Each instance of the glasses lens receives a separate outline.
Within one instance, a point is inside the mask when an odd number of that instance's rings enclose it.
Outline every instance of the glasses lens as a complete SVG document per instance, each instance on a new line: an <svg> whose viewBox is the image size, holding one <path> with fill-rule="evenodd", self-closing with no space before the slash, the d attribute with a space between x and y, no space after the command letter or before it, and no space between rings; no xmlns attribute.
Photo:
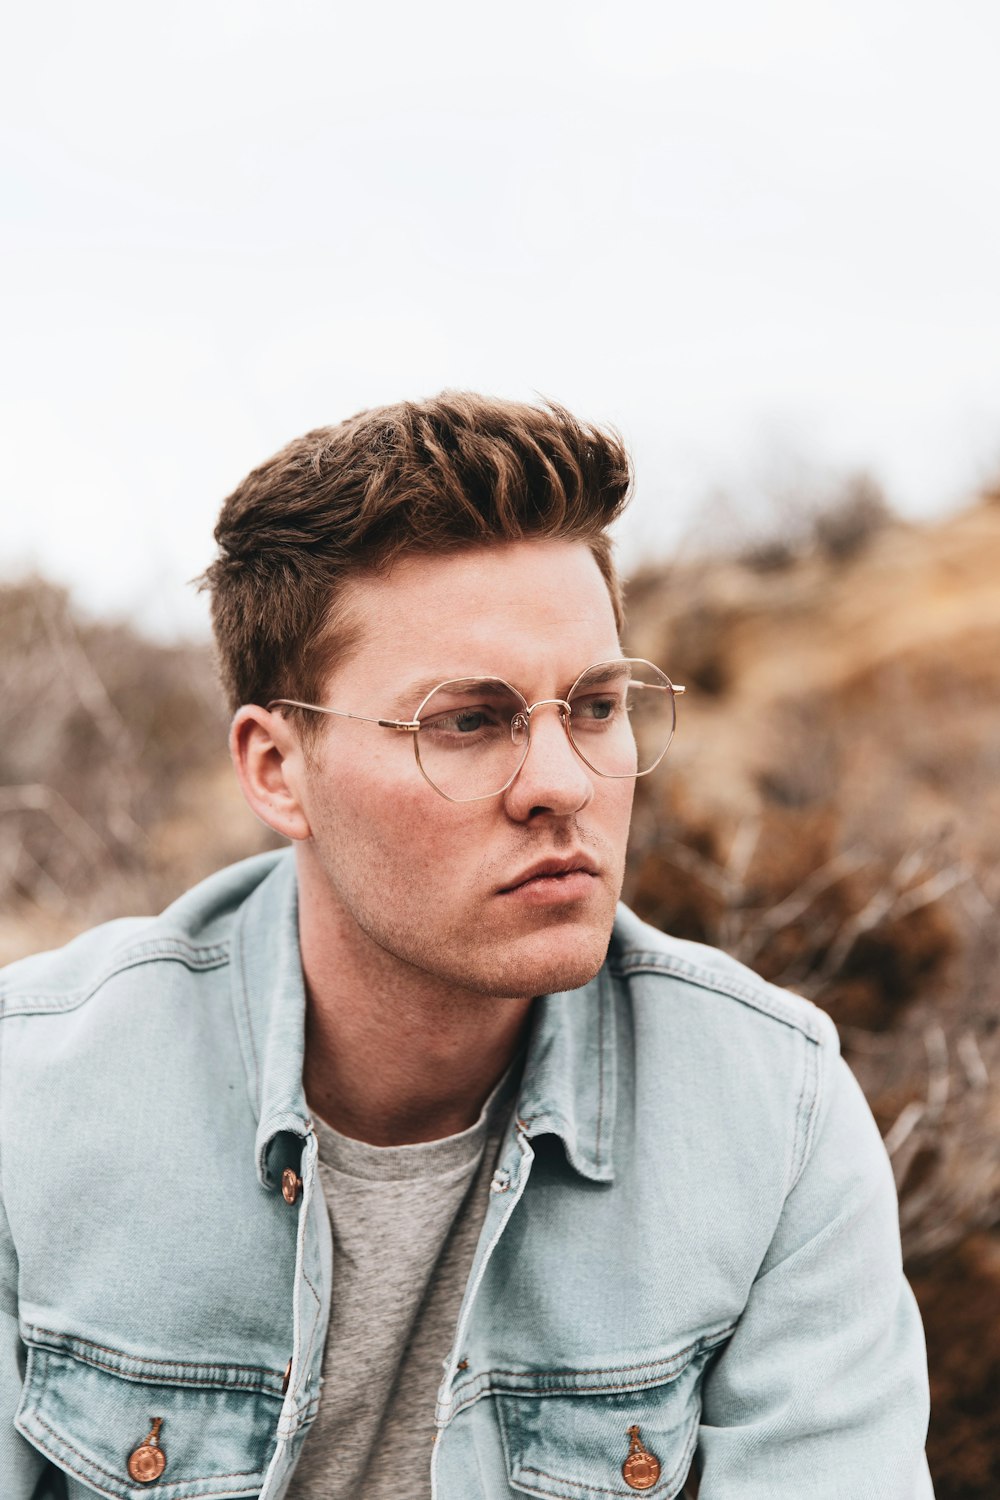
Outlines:
<svg viewBox="0 0 1000 1500"><path fill-rule="evenodd" d="M528 748L523 717L527 703L506 684L496 679L469 678L446 682L434 690L417 711L421 730L415 735L417 756L425 776L445 796L458 802L497 795L518 771Z"/></svg>
<svg viewBox="0 0 1000 1500"><path fill-rule="evenodd" d="M589 669L575 684L569 699L571 707L570 734L582 758L599 774L610 777L626 777L645 774L657 765L669 746L675 727L674 694L669 680L656 666L642 660L626 659L599 664Z"/></svg>

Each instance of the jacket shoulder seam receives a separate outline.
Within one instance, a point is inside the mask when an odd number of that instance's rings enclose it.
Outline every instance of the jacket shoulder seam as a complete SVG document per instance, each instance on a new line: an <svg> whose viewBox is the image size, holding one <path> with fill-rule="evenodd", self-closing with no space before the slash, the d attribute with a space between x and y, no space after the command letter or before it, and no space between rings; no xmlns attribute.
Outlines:
<svg viewBox="0 0 1000 1500"><path fill-rule="evenodd" d="M149 940L129 949L104 966L94 978L85 985L69 988L10 990L0 996L0 1017L27 1012L52 1012L74 1009L90 1000L97 992L119 974L133 968L159 961L179 962L192 971L203 971L224 966L230 959L229 942L200 946L175 938L158 938Z"/></svg>
<svg viewBox="0 0 1000 1500"><path fill-rule="evenodd" d="M624 978L641 973L655 973L680 980L736 1001L799 1032L817 1046L822 1044L821 1025L807 1012L800 1012L781 1000L780 993L761 979L755 985L742 982L735 976L698 965L667 952L631 950L612 959L613 971Z"/></svg>
<svg viewBox="0 0 1000 1500"><path fill-rule="evenodd" d="M821 1105L821 1084L817 1049L805 1049L802 1060L802 1076L795 1114L792 1152L787 1193L794 1188L800 1177L810 1154L816 1121Z"/></svg>
<svg viewBox="0 0 1000 1500"><path fill-rule="evenodd" d="M816 1141L817 1125L825 1105L826 1081L820 1057L815 1050L806 1054L803 1080L796 1125L799 1147L793 1163L793 1170L789 1186L789 1192L796 1186L811 1156Z"/></svg>

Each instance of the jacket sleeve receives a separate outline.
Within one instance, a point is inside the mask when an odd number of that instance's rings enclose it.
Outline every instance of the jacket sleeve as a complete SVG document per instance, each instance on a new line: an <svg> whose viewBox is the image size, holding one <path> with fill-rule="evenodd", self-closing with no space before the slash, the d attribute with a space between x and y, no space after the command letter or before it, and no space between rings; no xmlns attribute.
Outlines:
<svg viewBox="0 0 1000 1500"><path fill-rule="evenodd" d="M924 1454L929 1404L925 1348L919 1313L902 1271L896 1198L890 1166L869 1107L831 1037L822 1046L804 1165L785 1200L782 1215L733 1336L706 1377L699 1440L700 1500L931 1500L933 1492Z"/></svg>
<svg viewBox="0 0 1000 1500"><path fill-rule="evenodd" d="M13 1420L20 1397L24 1373L24 1348L19 1335L17 1304L17 1260L0 1191L0 1495L5 1500L53 1500L62 1492L48 1462L14 1429Z"/></svg>

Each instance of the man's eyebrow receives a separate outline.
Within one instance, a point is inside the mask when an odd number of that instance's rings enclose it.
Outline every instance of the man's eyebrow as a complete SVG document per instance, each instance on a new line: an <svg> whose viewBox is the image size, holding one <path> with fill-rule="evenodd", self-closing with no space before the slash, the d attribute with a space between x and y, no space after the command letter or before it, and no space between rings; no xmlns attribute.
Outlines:
<svg viewBox="0 0 1000 1500"><path fill-rule="evenodd" d="M627 658L620 661L610 660L602 663L598 663L582 672L579 676L596 682L617 680L631 675L631 667Z"/></svg>
<svg viewBox="0 0 1000 1500"><path fill-rule="evenodd" d="M446 682L468 681L470 684L498 680L496 673L472 673L466 672L449 676L440 674L416 680L400 691L393 700L393 710L399 717L413 713L432 690Z"/></svg>
<svg viewBox="0 0 1000 1500"><path fill-rule="evenodd" d="M446 682L469 682L469 692L475 691L477 686L484 682L507 681L495 673L482 671L458 673L443 676L439 674L414 680L396 695L391 706L391 715L398 718L408 718L432 691ZM607 662L599 664L604 670L592 681L597 684L618 679L630 671L625 659L620 663L612 659Z"/></svg>

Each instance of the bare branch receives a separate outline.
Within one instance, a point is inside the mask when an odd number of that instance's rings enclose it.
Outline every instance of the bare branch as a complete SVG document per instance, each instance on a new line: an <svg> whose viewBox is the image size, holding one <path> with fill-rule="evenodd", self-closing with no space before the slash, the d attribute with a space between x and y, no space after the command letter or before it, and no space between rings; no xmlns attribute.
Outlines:
<svg viewBox="0 0 1000 1500"><path fill-rule="evenodd" d="M969 1029L960 1035L956 1045L956 1051L964 1069L969 1083L973 1089L980 1090L988 1088L990 1077L974 1035Z"/></svg>
<svg viewBox="0 0 1000 1500"><path fill-rule="evenodd" d="M56 789L38 783L12 787L0 787L0 814L33 811L45 813L65 836L84 849L97 850L111 858L112 852L105 840L66 800Z"/></svg>
<svg viewBox="0 0 1000 1500"><path fill-rule="evenodd" d="M935 1024L925 1030L924 1037L925 1047L927 1054L929 1075L927 1093L927 1112L928 1122L935 1120L940 1116L948 1100L950 1079L948 1060L948 1046L944 1030L940 1024Z"/></svg>
<svg viewBox="0 0 1000 1500"><path fill-rule="evenodd" d="M914 1130L922 1121L926 1112L926 1104L922 1101L911 1101L903 1109L886 1135L884 1141L887 1153L891 1158L899 1151Z"/></svg>

